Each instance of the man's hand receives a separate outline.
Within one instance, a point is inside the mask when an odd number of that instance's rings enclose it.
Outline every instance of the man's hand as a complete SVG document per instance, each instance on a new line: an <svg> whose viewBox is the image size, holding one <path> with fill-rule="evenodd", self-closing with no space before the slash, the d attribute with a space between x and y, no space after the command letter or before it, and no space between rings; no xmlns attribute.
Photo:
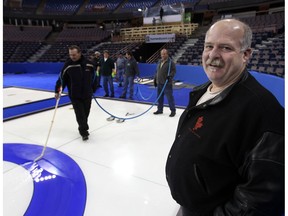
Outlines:
<svg viewBox="0 0 288 216"><path fill-rule="evenodd" d="M58 100L61 96L61 94L59 93L55 93L55 99Z"/></svg>

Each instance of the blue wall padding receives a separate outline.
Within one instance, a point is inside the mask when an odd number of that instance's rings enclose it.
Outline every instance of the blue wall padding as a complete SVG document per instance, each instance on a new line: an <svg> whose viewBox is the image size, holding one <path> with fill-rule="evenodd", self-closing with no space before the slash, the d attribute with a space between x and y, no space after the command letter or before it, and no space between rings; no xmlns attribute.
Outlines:
<svg viewBox="0 0 288 216"><path fill-rule="evenodd" d="M283 107L284 107L285 103L285 91L284 80L283 78L272 75L259 73L260 72L250 71L253 76L266 88L271 92L273 93L273 94L278 100Z"/></svg>
<svg viewBox="0 0 288 216"><path fill-rule="evenodd" d="M55 73L59 74L64 64L65 63L4 63L3 66L3 73Z"/></svg>
<svg viewBox="0 0 288 216"><path fill-rule="evenodd" d="M152 77L154 76L156 72L156 68L157 64L150 64L142 63L138 63L139 68L140 72L140 77Z"/></svg>
<svg viewBox="0 0 288 216"><path fill-rule="evenodd" d="M63 63L3 63L3 72L6 73L59 73L63 67ZM203 66L181 65L176 65L176 75L173 79L186 83L197 85L204 83L208 80L202 67ZM271 75L260 73L253 71L250 73L265 87L269 90L275 95L282 106L284 106L284 78L278 77ZM151 64L139 63L140 77L152 77L155 75L156 69L157 64Z"/></svg>
<svg viewBox="0 0 288 216"><path fill-rule="evenodd" d="M202 66L194 66L180 65L176 65L176 74L174 78L174 80L179 80L179 81L191 84L198 85L202 84L208 81L208 79L204 71L203 70ZM155 75L156 71L157 64L149 64L139 63L140 76L143 77L151 77Z"/></svg>

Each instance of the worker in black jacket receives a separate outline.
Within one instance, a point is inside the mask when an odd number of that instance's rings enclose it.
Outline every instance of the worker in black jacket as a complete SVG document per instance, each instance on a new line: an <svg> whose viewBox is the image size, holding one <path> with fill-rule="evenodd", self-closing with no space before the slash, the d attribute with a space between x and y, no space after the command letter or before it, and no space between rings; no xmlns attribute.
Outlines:
<svg viewBox="0 0 288 216"><path fill-rule="evenodd" d="M202 59L204 70L210 81L194 89L190 94L190 100L188 106L181 116L179 122L175 140L168 156L166 167L166 177L173 197L181 206L182 216L281 216L284 212L284 109L270 92L257 82L255 78L245 69L252 52L251 48L252 34L251 28L245 24L235 19L223 19L212 25L206 34Z"/></svg>
<svg viewBox="0 0 288 216"><path fill-rule="evenodd" d="M59 99L60 95L60 91L65 89L67 85L69 97L72 103L76 117L77 122L79 127L78 128L80 134L83 140L88 140L89 133L88 118L90 111L91 106L91 102L93 94L96 90L97 84L94 68L92 62L86 59L81 53L81 49L75 45L69 46L69 59L65 63L63 68L56 83L55 90L55 98Z"/></svg>
<svg viewBox="0 0 288 216"><path fill-rule="evenodd" d="M100 61L100 66L98 67L103 81L103 85L105 93L104 97L114 97L114 93L113 76L114 76L116 72L115 69L115 65L113 59L109 57L109 52L108 50L104 50L103 53L103 57ZM109 96L109 89L110 88L110 94ZM108 88L108 86L109 84L109 88Z"/></svg>
<svg viewBox="0 0 288 216"><path fill-rule="evenodd" d="M92 60L92 62L96 71L97 87L102 87L100 83L101 83L100 65L101 55L102 54L98 51L96 51L94 55L95 55Z"/></svg>
<svg viewBox="0 0 288 216"><path fill-rule="evenodd" d="M121 98L125 99L127 93L128 87L129 85L129 99L132 100L133 100L134 90L134 79L139 76L139 70L138 65L131 51L127 51L126 54L126 59L124 67L124 86L122 94L120 97Z"/></svg>

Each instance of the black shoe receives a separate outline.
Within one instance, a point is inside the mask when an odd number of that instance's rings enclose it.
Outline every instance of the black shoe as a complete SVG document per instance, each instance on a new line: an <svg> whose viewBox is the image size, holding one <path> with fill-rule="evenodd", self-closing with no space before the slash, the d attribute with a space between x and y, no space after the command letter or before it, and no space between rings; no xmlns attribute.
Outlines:
<svg viewBox="0 0 288 216"><path fill-rule="evenodd" d="M102 97L110 97L108 96L110 95L106 94Z"/></svg>
<svg viewBox="0 0 288 216"><path fill-rule="evenodd" d="M152 114L158 115L159 114L163 114L163 112L159 111L157 111Z"/></svg>
<svg viewBox="0 0 288 216"><path fill-rule="evenodd" d="M110 97L114 98L114 94L111 94Z"/></svg>
<svg viewBox="0 0 288 216"><path fill-rule="evenodd" d="M170 117L174 117L176 114L175 110L174 112L173 110L169 116Z"/></svg>
<svg viewBox="0 0 288 216"><path fill-rule="evenodd" d="M85 141L86 141L90 138L89 137L88 135L84 135L83 137L82 135L82 140Z"/></svg>
<svg viewBox="0 0 288 216"><path fill-rule="evenodd" d="M122 95L118 98L126 99L126 96Z"/></svg>

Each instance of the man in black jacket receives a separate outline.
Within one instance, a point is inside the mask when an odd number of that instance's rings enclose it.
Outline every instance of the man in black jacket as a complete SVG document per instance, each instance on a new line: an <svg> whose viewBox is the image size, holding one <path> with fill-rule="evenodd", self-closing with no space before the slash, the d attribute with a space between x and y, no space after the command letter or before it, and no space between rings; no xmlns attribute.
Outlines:
<svg viewBox="0 0 288 216"><path fill-rule="evenodd" d="M95 56L92 60L92 62L96 71L97 87L102 87L100 83L101 83L100 65L100 59L101 61L100 55L102 54L98 51L97 50L94 54Z"/></svg>
<svg viewBox="0 0 288 216"><path fill-rule="evenodd" d="M245 69L251 55L251 48L252 32L249 26L235 19L226 19L219 21L212 25L206 34L202 59L204 70L210 81L194 89L190 94L190 102L180 118L174 143L168 157L166 167L166 176L173 198L180 204L183 216L281 216L284 212L284 109L273 95L256 81L254 77Z"/></svg>
<svg viewBox="0 0 288 216"><path fill-rule="evenodd" d="M93 94L96 90L97 84L94 68L92 62L86 59L81 53L81 49L75 45L69 46L69 59L65 63L63 68L56 83L55 90L55 98L59 99L60 95L60 91L64 90L67 85L69 97L72 103L76 117L77 122L79 127L78 128L80 134L83 140L88 140L89 133L88 118L90 111L91 106L91 102Z"/></svg>
<svg viewBox="0 0 288 216"><path fill-rule="evenodd" d="M124 70L124 88L121 96L119 97L124 99L126 98L126 94L129 86L129 99L133 100L134 88L134 80L136 76L139 76L139 70L138 65L134 57L133 56L132 52L128 51L127 50L126 55L127 60L125 61Z"/></svg>
<svg viewBox="0 0 288 216"><path fill-rule="evenodd" d="M113 75L115 72L115 65L113 60L109 56L109 52L108 50L104 50L103 53L103 57L100 61L100 68L99 66L100 73L103 79L103 85L105 93L104 97L109 97L109 93L108 84L109 84L111 95L110 93L110 97L114 97L114 90L113 79Z"/></svg>

